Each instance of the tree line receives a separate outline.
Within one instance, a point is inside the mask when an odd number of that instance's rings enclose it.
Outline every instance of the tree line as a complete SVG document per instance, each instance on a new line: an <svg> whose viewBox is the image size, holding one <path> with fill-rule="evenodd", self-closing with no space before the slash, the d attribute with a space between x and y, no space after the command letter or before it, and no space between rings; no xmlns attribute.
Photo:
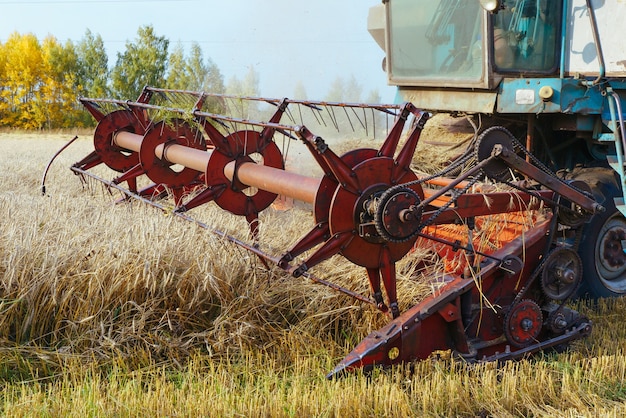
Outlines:
<svg viewBox="0 0 626 418"><path fill-rule="evenodd" d="M176 89L249 96L259 96L259 76L251 66L242 80L232 76L226 84L223 75L217 65L209 58L205 58L199 43L192 43L187 53L180 42L171 48L168 38L156 34L151 25L138 28L136 40L126 42L124 52L118 52L115 65L111 67L101 36L88 30L78 42L68 41L61 43L51 35L41 41L33 34L12 33L4 43L0 42L0 126L23 129L50 129L84 127L94 126L95 122L78 101L77 97L101 98L108 97L131 99L137 98L145 85ZM330 87L325 101L361 102L362 87L352 75L348 80L338 76ZM307 99L303 83L298 82L295 88L295 98ZM381 99L377 91L371 91L365 101L378 103Z"/></svg>
<svg viewBox="0 0 626 418"><path fill-rule="evenodd" d="M198 43L192 43L189 53L185 54L182 44L175 45L170 52L168 38L156 35L151 25L138 28L137 40L126 43L125 52L117 54L116 64L109 69L108 58L101 36L88 30L80 41L60 43L55 37L49 36L41 41L33 34L12 33L4 43L0 43L0 126L27 129L45 129L93 126L95 122L76 100L79 96L95 98L104 97L137 98L145 85L162 86L175 89L210 91L223 94L225 87L223 75L211 59L205 59Z"/></svg>

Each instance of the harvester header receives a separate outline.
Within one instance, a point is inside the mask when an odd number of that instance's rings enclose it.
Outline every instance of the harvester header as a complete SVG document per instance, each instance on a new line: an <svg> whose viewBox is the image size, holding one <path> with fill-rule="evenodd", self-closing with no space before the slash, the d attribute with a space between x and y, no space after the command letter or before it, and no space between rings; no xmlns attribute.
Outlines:
<svg viewBox="0 0 626 418"><path fill-rule="evenodd" d="M249 97L239 98L224 95L146 87L137 100L79 99L98 122L94 135L94 150L70 168L77 176L94 178L133 197L193 222L193 211L202 205L215 204L228 213L246 218L250 228L247 242L216 230L212 231L256 254L268 267L274 264L296 280L313 279L388 315L390 324L366 337L328 376L336 376L357 368L390 365L427 358L435 351L446 350L468 361L512 359L564 344L591 333L591 321L564 305L575 295L582 278L581 260L576 251L577 240L561 239L577 235L582 224L604 210L583 181L574 182L558 176L530 154L507 129L498 126L483 130L469 150L436 173L424 174L412 162L421 134L431 115L410 103L398 105L323 102ZM432 278L435 290L420 303L402 310L396 284L396 263L418 247L427 247L448 264L442 277ZM302 236L276 254L260 240L259 228L281 228L276 224L261 225L258 216L280 198L304 202L312 211L312 221ZM363 279L369 281L369 294L363 294L316 277L315 270L336 254L365 269ZM325 140L319 131L350 123L357 137L371 127L384 138L379 148L356 148L341 154L332 150L337 145ZM319 169L303 173L291 167L285 151L294 140L303 144ZM244 109L253 109L259 102L271 105L275 111L264 119L236 118L225 113L232 102ZM95 173L96 166L106 166L115 175L109 180ZM495 232L485 241L489 223Z"/></svg>

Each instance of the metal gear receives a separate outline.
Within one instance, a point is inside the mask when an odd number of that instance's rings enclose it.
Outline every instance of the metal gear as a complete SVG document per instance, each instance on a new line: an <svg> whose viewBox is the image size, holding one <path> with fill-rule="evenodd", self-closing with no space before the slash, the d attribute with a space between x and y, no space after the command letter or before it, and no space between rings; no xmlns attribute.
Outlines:
<svg viewBox="0 0 626 418"><path fill-rule="evenodd" d="M573 295L578 288L582 280L582 262L577 252L572 249L564 247L560 247L551 251L546 258L541 276L541 286L543 291L546 296L553 300L562 301Z"/></svg>
<svg viewBox="0 0 626 418"><path fill-rule="evenodd" d="M525 299L514 305L510 309L505 318L504 325L504 333L508 341L514 346L519 348L527 346L535 342L542 329L543 323L543 315L539 306L533 300Z"/></svg>
<svg viewBox="0 0 626 418"><path fill-rule="evenodd" d="M566 312L563 312L557 309L549 314L546 323L546 327L552 332L556 334L561 334L567 329L568 323Z"/></svg>
<svg viewBox="0 0 626 418"><path fill-rule="evenodd" d="M499 144L513 151L515 138L507 129L501 126L494 126L484 131L477 139L474 149L477 161L481 162L491 157L494 146ZM499 181L509 180L508 174L510 170L508 165L503 161L499 159L495 159L482 168L483 173L490 178Z"/></svg>
<svg viewBox="0 0 626 418"><path fill-rule="evenodd" d="M421 220L422 210L419 206L421 199L417 192L407 187L393 187L385 192L380 196L374 219L375 227L379 235L389 242L405 242L415 237L421 229Z"/></svg>
<svg viewBox="0 0 626 418"><path fill-rule="evenodd" d="M551 303L543 307L546 314L546 319L543 326L554 334L561 335L573 327L581 323L581 321L587 321L589 320L577 312L565 306L561 305L560 306L553 303Z"/></svg>

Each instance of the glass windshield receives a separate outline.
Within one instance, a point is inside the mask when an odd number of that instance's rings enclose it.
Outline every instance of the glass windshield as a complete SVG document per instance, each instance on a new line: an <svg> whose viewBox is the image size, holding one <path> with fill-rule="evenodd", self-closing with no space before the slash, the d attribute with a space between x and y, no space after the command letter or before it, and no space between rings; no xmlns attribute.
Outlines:
<svg viewBox="0 0 626 418"><path fill-rule="evenodd" d="M449 83L479 82L483 77L483 57L481 33L484 14L478 1L456 0L390 0L389 5L389 43L390 77L391 81L400 83L405 82L415 83L423 80L435 82L445 80Z"/></svg>
<svg viewBox="0 0 626 418"><path fill-rule="evenodd" d="M557 68L557 44L560 22L562 2L545 0L506 0L504 9L493 15L495 64L498 71L508 71L551 72Z"/></svg>

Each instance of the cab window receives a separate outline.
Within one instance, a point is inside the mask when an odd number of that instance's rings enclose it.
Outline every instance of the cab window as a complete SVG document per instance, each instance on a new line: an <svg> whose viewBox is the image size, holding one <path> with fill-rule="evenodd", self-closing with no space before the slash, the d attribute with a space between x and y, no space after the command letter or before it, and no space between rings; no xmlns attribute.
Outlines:
<svg viewBox="0 0 626 418"><path fill-rule="evenodd" d="M389 3L389 44L390 74L392 81L400 83L407 82L412 84L424 82L439 83L444 80L448 83L475 83L483 79L483 69L482 30L484 13L477 0L471 1L447 0L393 0Z"/></svg>
<svg viewBox="0 0 626 418"><path fill-rule="evenodd" d="M558 56L559 50L557 46L559 40L562 3L561 1L538 0L505 0L504 9L492 15L493 23L493 33L494 65L497 72L524 72L549 73L557 70L558 64Z"/></svg>

